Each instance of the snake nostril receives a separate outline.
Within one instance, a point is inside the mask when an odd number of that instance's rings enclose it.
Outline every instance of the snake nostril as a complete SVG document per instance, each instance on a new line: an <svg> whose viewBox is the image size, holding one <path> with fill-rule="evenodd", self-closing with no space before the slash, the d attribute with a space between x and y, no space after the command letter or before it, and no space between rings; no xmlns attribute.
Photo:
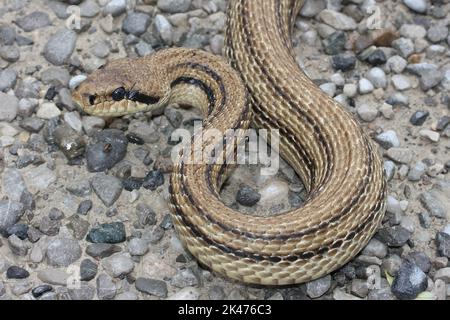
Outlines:
<svg viewBox="0 0 450 320"><path fill-rule="evenodd" d="M97 95L89 95L89 99L88 97L90 105L94 105L95 104L96 96Z"/></svg>

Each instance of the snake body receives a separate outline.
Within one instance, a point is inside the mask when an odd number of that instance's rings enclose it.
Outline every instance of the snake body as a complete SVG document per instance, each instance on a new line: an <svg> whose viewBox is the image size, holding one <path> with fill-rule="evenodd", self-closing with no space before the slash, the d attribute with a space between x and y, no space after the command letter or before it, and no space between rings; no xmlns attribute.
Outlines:
<svg viewBox="0 0 450 320"><path fill-rule="evenodd" d="M258 128L278 129L280 133L280 155L291 165L302 180L308 192L308 198L301 208L273 216L257 216L245 215L224 205L218 194L231 166L226 163L190 164L182 160L189 154L181 152L171 175L169 191L174 226L183 244L202 264L223 275L247 283L269 285L284 285L305 282L321 277L344 265L366 245L378 228L385 212L386 184L381 158L374 144L350 113L320 90L303 72L295 61L290 37L292 26L303 1L285 0L266 0L263 5L257 0L231 0L228 9L228 22L226 34L226 54L232 67L221 58L203 51L180 48L163 50L143 58L115 60L90 75L73 94L74 99L88 113L101 116L118 116L140 111L149 111L171 103L187 104L201 109L204 115L203 128L217 128L222 134L228 129L248 128L251 122ZM212 138L202 143L201 151L218 142ZM225 157L231 156L224 151L214 156ZM238 134L236 140L241 141L245 136Z"/></svg>

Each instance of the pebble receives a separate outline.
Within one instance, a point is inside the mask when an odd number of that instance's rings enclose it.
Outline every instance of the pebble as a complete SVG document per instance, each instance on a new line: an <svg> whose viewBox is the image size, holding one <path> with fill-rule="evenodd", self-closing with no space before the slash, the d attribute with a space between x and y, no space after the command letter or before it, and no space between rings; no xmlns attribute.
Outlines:
<svg viewBox="0 0 450 320"><path fill-rule="evenodd" d="M407 164L409 164L413 159L413 154L411 150L406 148L397 148L393 147L395 148L390 148L386 153L387 157L394 161L398 163Z"/></svg>
<svg viewBox="0 0 450 320"><path fill-rule="evenodd" d="M14 42L16 38L16 31L14 27L10 25L1 25L0 28L0 43L3 45L12 45Z"/></svg>
<svg viewBox="0 0 450 320"><path fill-rule="evenodd" d="M7 228L6 232L6 236L8 237L12 235L16 235L19 239L23 240L27 239L28 235L28 225L26 224L19 223Z"/></svg>
<svg viewBox="0 0 450 320"><path fill-rule="evenodd" d="M335 96L336 90L336 86L335 84L331 82L332 83L327 83L320 85L320 89L325 92L328 96L333 97Z"/></svg>
<svg viewBox="0 0 450 320"><path fill-rule="evenodd" d="M66 238L62 238L60 239L55 239L50 241L47 247L46 255L48 264L55 267L66 267L78 260L81 256L82 250L77 240Z"/></svg>
<svg viewBox="0 0 450 320"><path fill-rule="evenodd" d="M429 112L427 111L417 111L411 116L410 121L410 123L415 126L420 126L424 124L429 115Z"/></svg>
<svg viewBox="0 0 450 320"><path fill-rule="evenodd" d="M148 245L147 241L137 238L132 238L128 243L128 250L131 255L136 256L142 256L146 254L149 248Z"/></svg>
<svg viewBox="0 0 450 320"><path fill-rule="evenodd" d="M434 278L436 280L440 279L447 283L450 283L450 267L445 267L447 268L443 268L436 271Z"/></svg>
<svg viewBox="0 0 450 320"><path fill-rule="evenodd" d="M95 278L96 274L97 276L98 267L96 263L89 259L85 259L81 262L80 267L80 280L83 281L89 281Z"/></svg>
<svg viewBox="0 0 450 320"><path fill-rule="evenodd" d="M164 42L164 43L169 45L172 43L173 33L172 25L170 23L167 19L167 18L162 15L156 15L154 19L154 27L157 33L161 38Z"/></svg>
<svg viewBox="0 0 450 320"><path fill-rule="evenodd" d="M30 32L40 28L42 28L50 25L51 23L50 19L47 13L40 11L35 11L27 15L23 16L22 16L15 20L15 23L22 29L27 32Z"/></svg>
<svg viewBox="0 0 450 320"><path fill-rule="evenodd" d="M182 301L189 300L199 300L200 296L200 293L198 289L191 287L186 287L175 293L166 299L169 300L178 300Z"/></svg>
<svg viewBox="0 0 450 320"><path fill-rule="evenodd" d="M261 198L261 194L259 193L254 189L249 186L245 185L241 186L236 195L236 201L240 204L244 206L250 207L256 205L254 204L258 203Z"/></svg>
<svg viewBox="0 0 450 320"><path fill-rule="evenodd" d="M53 287L49 285L45 284L41 285L40 285L32 289L32 291L31 291L34 298L38 298L42 296L44 294L48 292L49 292L53 291Z"/></svg>
<svg viewBox="0 0 450 320"><path fill-rule="evenodd" d="M50 219L48 216L43 216L45 217L42 217L38 227L39 231L46 235L50 236L54 236L58 234L60 229L61 223L60 221Z"/></svg>
<svg viewBox="0 0 450 320"><path fill-rule="evenodd" d="M450 258L450 236L446 233L442 232L438 232L436 238L436 243L438 252L441 257L445 257Z"/></svg>
<svg viewBox="0 0 450 320"><path fill-rule="evenodd" d="M323 40L324 50L326 54L330 55L334 55L341 54L345 49L346 37L345 32L341 31L336 31L329 36L325 39Z"/></svg>
<svg viewBox="0 0 450 320"><path fill-rule="evenodd" d="M178 288L193 287L198 286L199 282L198 278L192 270L188 268L189 269L183 269L179 271L176 275L171 278L170 283L173 286Z"/></svg>
<svg viewBox="0 0 450 320"><path fill-rule="evenodd" d="M430 259L425 253L421 252L412 252L408 254L407 259L409 261L412 263L416 264L424 273L428 273L430 271L431 267L431 261Z"/></svg>
<svg viewBox="0 0 450 320"><path fill-rule="evenodd" d="M385 73L382 68L375 67L371 69L370 69L366 76L368 80L372 83L375 88L386 88L387 86L387 78Z"/></svg>
<svg viewBox="0 0 450 320"><path fill-rule="evenodd" d="M331 62L333 69L337 71L339 70L344 72L352 70L355 67L356 63L356 58L353 54L346 53L333 56Z"/></svg>
<svg viewBox="0 0 450 320"><path fill-rule="evenodd" d="M134 264L129 253L118 253L103 259L101 263L103 268L110 276L114 278L118 278L126 275L133 271L134 267Z"/></svg>
<svg viewBox="0 0 450 320"><path fill-rule="evenodd" d="M427 34L427 38L433 43L438 43L446 39L449 34L449 31L447 26L443 25L433 25L428 29Z"/></svg>
<svg viewBox="0 0 450 320"><path fill-rule="evenodd" d="M14 88L16 84L18 75L16 71L8 68L0 71L0 91L6 92L10 89Z"/></svg>
<svg viewBox="0 0 450 320"><path fill-rule="evenodd" d="M419 131L419 135L424 138L425 138L433 142L438 142L440 138L440 134L437 132L427 129L423 129Z"/></svg>
<svg viewBox="0 0 450 320"><path fill-rule="evenodd" d="M115 253L121 251L120 247L116 245L105 243L95 243L87 246L86 250L86 254L94 258L104 258L110 256Z"/></svg>
<svg viewBox="0 0 450 320"><path fill-rule="evenodd" d="M385 244L378 240L374 238L372 238L363 250L362 253L364 255L373 256L377 257L381 259L385 258L387 254L387 248Z"/></svg>
<svg viewBox="0 0 450 320"><path fill-rule="evenodd" d="M172 13L180 13L188 11L191 5L191 0L158 0L157 3L157 7L161 10L165 12Z"/></svg>
<svg viewBox="0 0 450 320"><path fill-rule="evenodd" d="M306 284L306 292L309 297L313 299L318 298L322 296L330 289L331 285L331 277L332 276L328 275L327 276L311 281Z"/></svg>
<svg viewBox="0 0 450 320"><path fill-rule="evenodd" d="M388 149L394 147L400 147L400 142L395 131L391 130L388 130L378 135L375 139L384 149Z"/></svg>
<svg viewBox="0 0 450 320"><path fill-rule="evenodd" d="M85 75L80 74L73 77L69 80L69 84L68 84L70 89L73 90L78 87L81 83L87 79L87 76Z"/></svg>
<svg viewBox="0 0 450 320"><path fill-rule="evenodd" d="M122 193L122 185L119 179L115 177L107 175L103 173L99 173L93 177L91 181L91 185L95 193L105 206L109 207L113 205Z"/></svg>
<svg viewBox="0 0 450 320"><path fill-rule="evenodd" d="M83 2L82 2L79 7L80 9L80 13L81 17L93 18L94 17L99 13L100 9L97 3L93 0L87 0Z"/></svg>
<svg viewBox="0 0 450 320"><path fill-rule="evenodd" d="M357 25L354 19L339 12L327 9L324 10L322 10L319 14L319 18L325 23L338 30L348 31L357 29Z"/></svg>
<svg viewBox="0 0 450 320"><path fill-rule="evenodd" d="M2 92L0 92L0 121L5 121L9 122L13 121L16 117L18 112L19 105L19 101L15 96L6 94Z"/></svg>
<svg viewBox="0 0 450 320"><path fill-rule="evenodd" d="M422 205L431 215L439 218L443 218L445 219L447 215L447 211L445 206L444 205L441 201L439 197L435 192L431 191L426 191L428 192L424 192L419 195L419 199Z"/></svg>
<svg viewBox="0 0 450 320"><path fill-rule="evenodd" d="M82 283L78 286L73 288L69 288L68 291L71 300L93 300L95 295L95 287L89 284L85 283Z"/></svg>
<svg viewBox="0 0 450 320"><path fill-rule="evenodd" d="M415 49L414 44L412 40L407 38L400 38L398 39L393 41L392 44L392 48L396 49L400 55L402 57L406 59L413 53Z"/></svg>
<svg viewBox="0 0 450 320"><path fill-rule="evenodd" d="M406 299L415 299L419 293L425 291L428 285L427 275L417 266L413 263L409 262L404 262L401 266L392 284L391 289L393 294L399 299L405 300Z"/></svg>
<svg viewBox="0 0 450 320"><path fill-rule="evenodd" d="M310 18L314 17L326 8L326 2L323 0L307 0L303 6L299 14L303 17Z"/></svg>
<svg viewBox="0 0 450 320"><path fill-rule="evenodd" d="M168 293L167 285L164 281L153 279L143 278L141 277L136 279L135 286L138 291L151 295L153 295L162 298L166 298Z"/></svg>
<svg viewBox="0 0 450 320"><path fill-rule="evenodd" d="M415 40L424 38L425 37L427 32L425 28L424 27L420 25L410 24L403 24L399 31L401 35L403 37Z"/></svg>
<svg viewBox="0 0 450 320"><path fill-rule="evenodd" d="M77 214L75 214L68 218L68 222L66 225L68 229L72 232L73 237L79 240L82 240L86 235L88 231L90 226L89 222L88 222L82 218Z"/></svg>
<svg viewBox="0 0 450 320"><path fill-rule="evenodd" d="M374 87L374 86L369 80L365 78L361 78L358 83L358 90L360 94L367 94L373 92L375 88Z"/></svg>
<svg viewBox="0 0 450 320"><path fill-rule="evenodd" d="M410 238L411 235L409 231L404 228L400 226L394 226L392 227L386 227L379 230L377 234L379 240L391 247L400 247L404 245Z"/></svg>
<svg viewBox="0 0 450 320"><path fill-rule="evenodd" d="M36 113L36 117L43 119L49 119L57 117L61 114L61 110L52 102L45 102L41 104Z"/></svg>
<svg viewBox="0 0 450 320"><path fill-rule="evenodd" d="M386 67L392 72L398 74L402 73L405 69L407 65L407 61L403 58L400 56L396 55L391 57L387 60Z"/></svg>
<svg viewBox="0 0 450 320"><path fill-rule="evenodd" d="M120 16L122 14L126 11L127 1L125 0L110 0L106 5L103 10L104 15L106 16L110 14L114 17Z"/></svg>
<svg viewBox="0 0 450 320"><path fill-rule="evenodd" d="M415 12L420 13L426 13L426 12L428 8L428 2L425 0L403 0L403 2L407 7Z"/></svg>
<svg viewBox="0 0 450 320"><path fill-rule="evenodd" d="M124 242L126 240L125 225L121 222L114 222L112 223L106 223L99 226L91 229L87 237L87 241L95 243L107 243L112 244ZM108 248L111 250L111 247Z"/></svg>
<svg viewBox="0 0 450 320"><path fill-rule="evenodd" d="M30 275L30 273L26 270L25 269L18 266L11 266L7 269L6 273L6 277L9 279L24 279L29 277Z"/></svg>
<svg viewBox="0 0 450 320"><path fill-rule="evenodd" d="M14 62L18 61L20 57L20 53L19 49L15 46L4 46L0 47L0 57L4 59L5 61L13 63Z"/></svg>
<svg viewBox="0 0 450 320"><path fill-rule="evenodd" d="M112 299L116 296L117 290L115 283L114 283L112 278L105 274L102 274L97 277L96 283L97 285L97 295L100 300L108 300Z"/></svg>
<svg viewBox="0 0 450 320"><path fill-rule="evenodd" d="M146 189L148 189L152 191L156 190L158 187L164 184L164 176L160 170L153 170L148 173L144 179L142 186Z"/></svg>
<svg viewBox="0 0 450 320"><path fill-rule="evenodd" d="M418 161L413 165L408 173L408 180L413 182L420 181L422 177L425 173L427 169L427 167L422 161Z"/></svg>
<svg viewBox="0 0 450 320"><path fill-rule="evenodd" d="M378 110L373 105L363 104L357 108L357 112L359 116L363 121L367 122L371 122L375 120L378 114Z"/></svg>
<svg viewBox="0 0 450 320"><path fill-rule="evenodd" d="M48 268L50 269L45 269L37 271L37 276L42 282L53 285L62 285L66 286L69 276L63 269L57 268Z"/></svg>
<svg viewBox="0 0 450 320"><path fill-rule="evenodd" d="M24 207L22 203L10 200L0 200L0 233L4 235L6 234L7 229L11 227L17 223L24 213Z"/></svg>
<svg viewBox="0 0 450 320"><path fill-rule="evenodd" d="M409 80L406 76L398 74L397 74L393 76L392 77L391 79L395 89L401 91L403 91L407 90L411 88L411 84Z"/></svg>
<svg viewBox="0 0 450 320"><path fill-rule="evenodd" d="M87 167L90 172L100 172L111 168L125 157L127 151L128 141L125 135L122 131L115 129L107 129L97 133L86 147L86 157Z"/></svg>
<svg viewBox="0 0 450 320"><path fill-rule="evenodd" d="M93 204L91 200L87 199L87 200L82 201L79 205L77 209L77 213L82 215L86 215L91 209Z"/></svg>
<svg viewBox="0 0 450 320"><path fill-rule="evenodd" d="M26 241L22 240L15 235L9 236L8 243L9 247L14 254L20 256L26 256L28 253L29 248L30 250L30 246Z"/></svg>
<svg viewBox="0 0 450 320"><path fill-rule="evenodd" d="M387 62L387 58L385 52L380 49L376 49L366 58L367 62L373 66L377 66L385 64Z"/></svg>
<svg viewBox="0 0 450 320"><path fill-rule="evenodd" d="M357 279L353 279L351 283L351 285L350 292L358 297L363 298L364 298L368 295L369 291L369 285L367 280Z"/></svg>
<svg viewBox="0 0 450 320"><path fill-rule="evenodd" d="M53 34L45 45L43 54L46 59L51 63L55 65L62 65L66 63L72 54L74 50L77 38L76 32L65 28L63 28Z"/></svg>
<svg viewBox="0 0 450 320"><path fill-rule="evenodd" d="M150 16L142 12L131 12L126 15L126 16L122 23L122 31L126 33L127 34L131 34L137 36L139 36L145 33L151 22L151 20Z"/></svg>

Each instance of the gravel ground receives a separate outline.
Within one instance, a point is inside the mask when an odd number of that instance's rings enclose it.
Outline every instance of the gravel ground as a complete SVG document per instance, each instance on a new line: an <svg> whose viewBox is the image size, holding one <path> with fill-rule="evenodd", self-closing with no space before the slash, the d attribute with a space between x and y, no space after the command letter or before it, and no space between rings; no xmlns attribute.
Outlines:
<svg viewBox="0 0 450 320"><path fill-rule="evenodd" d="M0 299L349 299L449 299L450 295L450 209L450 155L450 95L450 5L448 0L408 0L398 1L348 0L308 1L296 23L294 41L299 63L325 92L344 104L360 121L381 147L389 180L388 213L381 229L358 257L333 274L309 283L287 288L268 288L250 287L227 280L204 269L183 249L173 230L167 202L167 183L171 168L170 151L174 144L169 137L176 128L191 128L198 112L173 106L152 115L142 114L107 120L82 114L72 104L69 91L91 72L109 60L127 56L135 58L169 46L201 48L221 54L227 0L161 0L157 1L89 0L43 1L7 0L0 7L0 264ZM282 162L279 173L269 178L259 176L259 166L240 166L221 191L226 204L250 214L271 214L300 206L304 195L300 181L289 166ZM72 19L79 11L81 20Z"/></svg>

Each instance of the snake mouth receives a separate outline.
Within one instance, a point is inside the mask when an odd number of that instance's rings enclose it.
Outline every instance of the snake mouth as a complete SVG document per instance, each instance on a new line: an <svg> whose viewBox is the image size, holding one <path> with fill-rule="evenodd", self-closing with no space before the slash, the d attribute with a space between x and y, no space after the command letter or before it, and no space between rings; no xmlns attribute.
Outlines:
<svg viewBox="0 0 450 320"><path fill-rule="evenodd" d="M118 95L117 89L108 95L84 94L82 95L78 94L74 94L73 97L74 102L85 112L92 115L105 117L108 116L115 117L138 112L146 112L158 107L161 101L161 98L143 94L137 91L123 91L123 94Z"/></svg>

